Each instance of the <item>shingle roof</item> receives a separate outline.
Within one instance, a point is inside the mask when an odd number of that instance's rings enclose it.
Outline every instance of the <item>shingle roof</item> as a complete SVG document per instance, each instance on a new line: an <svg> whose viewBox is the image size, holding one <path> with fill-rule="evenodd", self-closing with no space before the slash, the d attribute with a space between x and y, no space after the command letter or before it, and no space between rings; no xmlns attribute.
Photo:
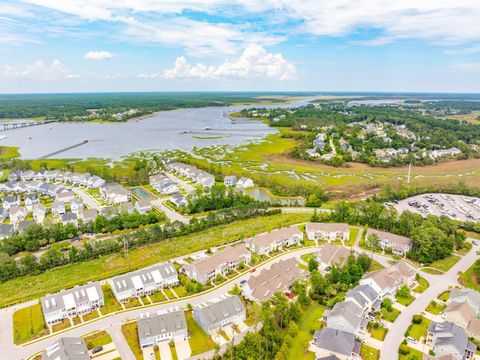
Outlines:
<svg viewBox="0 0 480 360"><path fill-rule="evenodd" d="M466 302L450 302L444 312L447 315L451 313L458 313L463 319L467 324L471 319L475 317L476 313L474 309Z"/></svg>
<svg viewBox="0 0 480 360"><path fill-rule="evenodd" d="M301 234L301 232L297 226L289 226L291 227L286 227L270 231L270 232L259 234L250 239L258 246L264 246L269 245L274 242L278 240L287 239L297 234Z"/></svg>
<svg viewBox="0 0 480 360"><path fill-rule="evenodd" d="M354 350L356 341L355 339L355 335L326 327L319 331L315 331L314 336L314 344L320 348L333 352L347 356L351 356L351 355Z"/></svg>
<svg viewBox="0 0 480 360"><path fill-rule="evenodd" d="M348 259L350 255L350 250L346 248L331 244L327 244L329 243L323 245L319 251L314 255L319 258L321 263L332 265L341 266L345 264Z"/></svg>
<svg viewBox="0 0 480 360"><path fill-rule="evenodd" d="M233 316L238 315L245 312L245 306L237 295L234 295L208 303L206 306L198 306L195 310L195 315L202 317L202 323L207 327L220 323L224 320L231 318Z"/></svg>
<svg viewBox="0 0 480 360"><path fill-rule="evenodd" d="M167 333L171 333L180 331L187 330L187 325L185 315L183 311L177 311L173 312L169 312L152 316L145 317L138 320L138 333L140 341Z"/></svg>
<svg viewBox="0 0 480 360"><path fill-rule="evenodd" d="M348 232L349 228L348 224L344 223L319 223L311 222L306 224L306 230L309 231L313 231L332 232Z"/></svg>
<svg viewBox="0 0 480 360"><path fill-rule="evenodd" d="M215 252L214 254L204 259L199 260L191 264L184 265L187 267L190 267L196 270L200 274L204 274L209 273L213 271L218 267L228 262L234 262L240 259L241 257L249 254L249 250L245 247L246 246L242 244L232 247L230 247L224 250Z"/></svg>
<svg viewBox="0 0 480 360"><path fill-rule="evenodd" d="M380 231L375 229L368 229L367 232L366 237L367 239L370 234L376 234L382 240L387 240L389 243L397 245L410 245L412 242L412 240L406 237L394 234L387 232Z"/></svg>
<svg viewBox="0 0 480 360"><path fill-rule="evenodd" d="M42 360L89 360L90 358L85 342L82 338L66 337L62 337L58 341L47 348L42 354Z"/></svg>

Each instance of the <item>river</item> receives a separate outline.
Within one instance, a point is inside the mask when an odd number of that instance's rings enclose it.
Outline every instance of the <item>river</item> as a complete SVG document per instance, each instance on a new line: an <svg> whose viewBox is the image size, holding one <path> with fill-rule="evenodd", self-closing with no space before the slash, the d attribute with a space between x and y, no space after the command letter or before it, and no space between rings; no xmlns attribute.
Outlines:
<svg viewBox="0 0 480 360"><path fill-rule="evenodd" d="M213 107L184 109L160 112L148 118L117 123L109 122L77 122L55 123L0 132L8 137L0 141L0 145L18 146L21 156L26 159L34 159L81 142L87 138L88 143L54 155L51 158L86 158L93 157L117 160L126 155L141 151L158 151L178 149L189 152L195 147L203 147L222 144L237 145L243 144L253 140L259 140L269 134L277 132L276 128L271 128L259 121L243 121L233 124L228 117L224 116L225 112L237 111L247 106L233 106L231 107ZM311 98L307 98L288 104L278 104L265 106L260 104L256 107L289 107L305 105Z"/></svg>

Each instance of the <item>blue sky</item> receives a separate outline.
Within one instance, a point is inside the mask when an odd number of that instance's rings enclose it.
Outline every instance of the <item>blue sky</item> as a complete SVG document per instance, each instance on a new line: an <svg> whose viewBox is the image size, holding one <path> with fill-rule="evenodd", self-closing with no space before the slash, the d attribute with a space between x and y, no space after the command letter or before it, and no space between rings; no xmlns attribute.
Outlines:
<svg viewBox="0 0 480 360"><path fill-rule="evenodd" d="M229 0L1 0L0 5L0 92L147 91L371 91L480 92L480 2L476 0L406 0L398 1L374 0Z"/></svg>

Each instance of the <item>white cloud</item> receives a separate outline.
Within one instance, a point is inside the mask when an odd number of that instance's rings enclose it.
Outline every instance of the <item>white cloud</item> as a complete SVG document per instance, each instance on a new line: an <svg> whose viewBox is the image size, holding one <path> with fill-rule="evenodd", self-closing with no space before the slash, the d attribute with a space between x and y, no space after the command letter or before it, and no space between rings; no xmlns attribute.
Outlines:
<svg viewBox="0 0 480 360"><path fill-rule="evenodd" d="M2 77L13 78L23 78L48 81L50 80L69 79L77 78L80 77L58 60L54 60L49 65L42 60L37 60L35 63L26 65L23 69L19 70L9 65L4 65L2 73L1 72Z"/></svg>
<svg viewBox="0 0 480 360"><path fill-rule="evenodd" d="M452 69L460 71L475 72L480 71L480 62L457 62L453 64L449 67Z"/></svg>
<svg viewBox="0 0 480 360"><path fill-rule="evenodd" d="M108 60L113 58L117 55L108 51L89 51L84 55L84 59L89 60Z"/></svg>
<svg viewBox="0 0 480 360"><path fill-rule="evenodd" d="M226 61L222 64L218 66L207 66L201 63L194 65L189 64L183 56L176 59L174 68L165 70L163 75L168 79L222 79L261 78L265 78L281 80L287 80L294 79L296 75L296 69L294 65L283 58L282 54L272 54L267 52L263 47L256 45L252 45L247 47L239 58L233 61Z"/></svg>

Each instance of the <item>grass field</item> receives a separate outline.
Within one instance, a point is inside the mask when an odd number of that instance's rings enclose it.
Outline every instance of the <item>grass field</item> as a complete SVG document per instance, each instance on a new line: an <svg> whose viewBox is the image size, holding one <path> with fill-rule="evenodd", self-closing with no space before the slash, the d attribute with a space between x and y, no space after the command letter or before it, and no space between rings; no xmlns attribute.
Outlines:
<svg viewBox="0 0 480 360"><path fill-rule="evenodd" d="M376 349L365 344L362 344L361 347L360 352L360 356L362 360L378 360L380 356L380 351Z"/></svg>
<svg viewBox="0 0 480 360"><path fill-rule="evenodd" d="M104 301L105 305L101 308L101 311L102 315L117 311L122 310L122 306L116 300L110 285L106 284L105 284L103 285L102 286L102 291L104 295Z"/></svg>
<svg viewBox="0 0 480 360"><path fill-rule="evenodd" d="M459 278L458 279L459 283L466 287L473 289L477 291L480 291L480 285L477 280L475 275L474 274L474 268L475 264L473 264L464 272L459 274Z"/></svg>
<svg viewBox="0 0 480 360"><path fill-rule="evenodd" d="M150 299L151 299L153 303L162 302L160 301L165 301L166 299L162 292L158 291L150 295Z"/></svg>
<svg viewBox="0 0 480 360"><path fill-rule="evenodd" d="M63 321L52 326L52 332L58 332L71 327L71 323L69 319L64 319Z"/></svg>
<svg viewBox="0 0 480 360"><path fill-rule="evenodd" d="M355 228L351 227L350 230L349 236L349 240L347 244L345 245L349 246L353 246L358 235L360 230L359 228Z"/></svg>
<svg viewBox="0 0 480 360"><path fill-rule="evenodd" d="M289 213L254 218L220 226L190 235L166 240L161 242L130 250L128 262L121 254L113 254L85 262L73 264L50 270L38 275L22 277L0 284L0 307L37 298L47 293L51 293L80 284L103 279L170 259L174 257L188 254L203 249L228 243L279 227L304 222L310 220L310 214L304 213L295 214Z"/></svg>
<svg viewBox="0 0 480 360"><path fill-rule="evenodd" d="M385 310L387 309L382 308L380 312L381 314L381 319L393 323L400 314L400 312L398 309L394 308L393 307L391 311Z"/></svg>
<svg viewBox="0 0 480 360"><path fill-rule="evenodd" d="M211 350L215 349L215 344L213 341L196 322L193 318L191 311L187 311L185 314L187 323L188 330L190 335L189 343L192 351L191 356L198 355Z"/></svg>
<svg viewBox="0 0 480 360"><path fill-rule="evenodd" d="M369 322L367 326L368 331L373 338L378 340L383 341L388 331L389 330L381 326L375 327L373 323L371 322Z"/></svg>
<svg viewBox="0 0 480 360"><path fill-rule="evenodd" d="M138 335L138 326L136 321L131 323L122 324L121 329L123 335L131 349L136 359L137 360L143 360L143 355L142 351L140 347Z"/></svg>
<svg viewBox="0 0 480 360"><path fill-rule="evenodd" d="M98 318L99 316L98 311L91 311L93 312L83 315L83 320L86 321L92 320Z"/></svg>
<svg viewBox="0 0 480 360"><path fill-rule="evenodd" d="M399 296L398 293L395 296L395 297L398 303L404 306L408 306L409 305L416 299L411 295L407 297Z"/></svg>
<svg viewBox="0 0 480 360"><path fill-rule="evenodd" d="M106 345L112 342L112 339L110 335L107 331L103 330L102 330L89 335L85 337L84 338L85 341L88 349L90 350L96 347Z"/></svg>
<svg viewBox="0 0 480 360"><path fill-rule="evenodd" d="M447 257L444 259L435 261L428 266L442 271L447 271L453 266L460 260L460 257L455 255L450 255L452 256Z"/></svg>
<svg viewBox="0 0 480 360"><path fill-rule="evenodd" d="M16 147L4 146L0 146L0 160L6 160L18 157L20 156L20 154L18 150L20 148Z"/></svg>
<svg viewBox="0 0 480 360"><path fill-rule="evenodd" d="M428 281L421 277L420 277L418 281L417 280L418 284L417 287L415 287L413 291L416 293L423 293L429 286L429 285Z"/></svg>
<svg viewBox="0 0 480 360"><path fill-rule="evenodd" d="M427 305L426 311L434 315L439 315L446 307L446 305L444 304L438 303L435 301L431 301L428 306Z"/></svg>
<svg viewBox="0 0 480 360"><path fill-rule="evenodd" d="M315 359L315 354L308 351L309 342L312 338L313 331L321 329L322 326L320 321L326 308L314 302L312 302L305 310L300 319L298 328L299 328L298 335L294 338L292 340L288 355L288 360L305 359Z"/></svg>
<svg viewBox="0 0 480 360"><path fill-rule="evenodd" d="M449 298L450 294L450 291L445 291L441 293L437 298L442 301L446 302Z"/></svg>
<svg viewBox="0 0 480 360"><path fill-rule="evenodd" d="M407 331L408 335L406 336L410 336L418 340L423 336L424 337L426 336L427 332L427 330L431 321L423 316L423 321L419 324L411 324Z"/></svg>
<svg viewBox="0 0 480 360"><path fill-rule="evenodd" d="M21 309L14 312L13 317L14 344L19 344L48 334L48 329L46 326L43 316L40 303L32 306Z"/></svg>
<svg viewBox="0 0 480 360"><path fill-rule="evenodd" d="M418 350L408 347L409 353L405 355L403 354L399 354L398 360L421 360L424 358L423 353Z"/></svg>

